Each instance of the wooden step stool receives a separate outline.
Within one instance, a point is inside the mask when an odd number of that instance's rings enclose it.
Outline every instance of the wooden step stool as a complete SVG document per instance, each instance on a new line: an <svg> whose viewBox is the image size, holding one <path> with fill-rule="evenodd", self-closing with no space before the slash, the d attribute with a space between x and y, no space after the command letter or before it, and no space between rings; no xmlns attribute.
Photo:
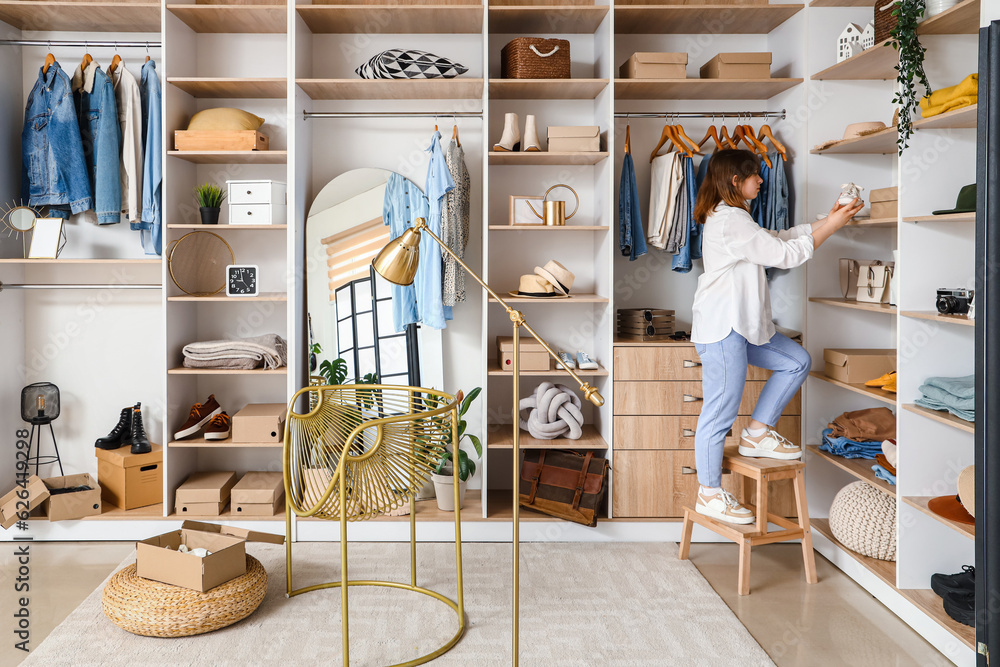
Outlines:
<svg viewBox="0 0 1000 667"><path fill-rule="evenodd" d="M756 513L756 524L733 524L720 521L698 513L692 507L684 506L683 532L679 552L681 561L688 558L694 522L719 535L740 545L738 591L740 595L749 595L750 554L753 546L797 539L801 539L806 579L808 583L817 583L817 578L807 504L804 476L805 463L800 460L789 461L767 458L744 457L739 454L737 446L730 446L724 451L723 467L734 473L756 480L756 507L750 506ZM798 525L786 518L768 512L768 482L792 478L798 521ZM768 522L776 524L784 530L768 533Z"/></svg>

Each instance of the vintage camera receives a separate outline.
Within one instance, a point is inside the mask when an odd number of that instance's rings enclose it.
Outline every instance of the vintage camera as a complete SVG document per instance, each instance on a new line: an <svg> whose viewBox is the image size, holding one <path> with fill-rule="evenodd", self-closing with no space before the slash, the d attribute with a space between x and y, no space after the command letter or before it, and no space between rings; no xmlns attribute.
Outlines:
<svg viewBox="0 0 1000 667"><path fill-rule="evenodd" d="M974 291L972 290L958 288L952 289L942 288L937 290L936 308L940 314L967 314L970 308L970 304L974 295Z"/></svg>

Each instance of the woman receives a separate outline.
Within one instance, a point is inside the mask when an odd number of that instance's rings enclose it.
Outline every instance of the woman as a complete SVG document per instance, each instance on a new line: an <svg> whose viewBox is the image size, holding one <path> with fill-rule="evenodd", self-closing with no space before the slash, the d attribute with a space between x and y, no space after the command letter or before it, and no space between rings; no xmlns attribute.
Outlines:
<svg viewBox="0 0 1000 667"><path fill-rule="evenodd" d="M774 330L765 267L787 269L802 265L825 240L842 227L864 206L856 199L846 206L835 205L827 217L817 223L800 225L778 233L761 228L750 215L748 201L758 197L761 182L757 156L745 150L721 150L713 156L695 203L694 220L704 225L702 234L704 273L700 276L693 304L692 340L701 359L704 400L695 437L696 460L700 486L695 511L729 523L746 524L755 522L754 514L720 486L725 437L733 425L741 402L748 364L773 370L757 401L749 427L741 431L739 451L743 456L800 459L802 450L772 429L787 404L802 385L812 365L806 349Z"/></svg>

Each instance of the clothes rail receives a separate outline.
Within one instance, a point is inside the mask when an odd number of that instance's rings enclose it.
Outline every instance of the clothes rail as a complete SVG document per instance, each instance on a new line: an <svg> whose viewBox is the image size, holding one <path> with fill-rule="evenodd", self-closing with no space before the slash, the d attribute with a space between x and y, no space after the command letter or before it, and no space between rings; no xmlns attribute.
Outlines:
<svg viewBox="0 0 1000 667"><path fill-rule="evenodd" d="M717 112L691 111L663 112L616 112L613 117L618 118L638 119L647 118L733 118L771 118L786 119L786 110L777 111L749 111L741 112L735 111Z"/></svg>
<svg viewBox="0 0 1000 667"><path fill-rule="evenodd" d="M10 289L20 289L24 290L37 289L124 289L159 290L163 287L158 284L19 284L5 283L0 280L0 292Z"/></svg>
<svg viewBox="0 0 1000 667"><path fill-rule="evenodd" d="M411 118L434 118L446 120L450 118L483 118L483 111L475 112L462 111L454 112L450 111L444 112L326 112L314 112L302 111L304 120L318 119L378 118L388 118L392 119Z"/></svg>
<svg viewBox="0 0 1000 667"><path fill-rule="evenodd" d="M92 48L161 48L162 42L156 41L118 41L96 40L31 40L1 39L0 45L19 46L38 46L42 47L63 46Z"/></svg>

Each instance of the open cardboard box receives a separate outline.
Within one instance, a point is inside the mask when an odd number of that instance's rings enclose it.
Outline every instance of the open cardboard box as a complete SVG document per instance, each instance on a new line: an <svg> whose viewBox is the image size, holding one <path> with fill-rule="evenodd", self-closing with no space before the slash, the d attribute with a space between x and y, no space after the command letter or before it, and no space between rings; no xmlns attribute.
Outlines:
<svg viewBox="0 0 1000 667"><path fill-rule="evenodd" d="M137 574L141 577L198 591L204 592L246 573L246 552L245 545L246 541L284 544L283 536L226 526L190 521L184 521L180 529L143 540L136 544ZM189 549L204 548L211 552L206 558L176 551L181 544L185 544Z"/></svg>
<svg viewBox="0 0 1000 667"><path fill-rule="evenodd" d="M47 478L42 480L45 485L50 492L44 503L44 511L50 521L72 520L102 514L102 490L97 481L88 472L57 477ZM51 494L52 490L79 486L89 486L92 490L69 493Z"/></svg>
<svg viewBox="0 0 1000 667"><path fill-rule="evenodd" d="M19 519L19 512L29 512L43 503L50 495L43 481L36 475L32 475L28 480L24 488L18 485L0 499L0 526L6 530L15 524ZM23 497L23 491L27 491L27 498Z"/></svg>

